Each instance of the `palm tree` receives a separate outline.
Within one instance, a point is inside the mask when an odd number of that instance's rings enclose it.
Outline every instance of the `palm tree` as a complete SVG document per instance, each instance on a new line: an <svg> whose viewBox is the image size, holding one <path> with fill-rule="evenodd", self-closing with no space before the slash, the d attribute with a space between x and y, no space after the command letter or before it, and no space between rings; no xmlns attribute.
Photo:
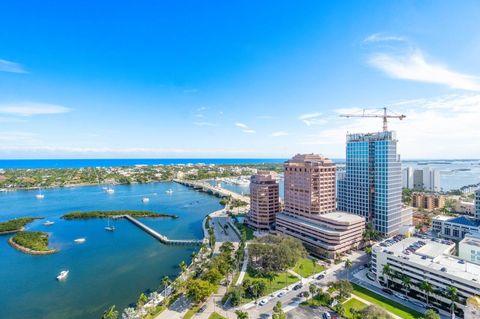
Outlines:
<svg viewBox="0 0 480 319"><path fill-rule="evenodd" d="M372 248L373 247L367 246L369 247L365 247L365 250L364 248L366 254L369 256L369 263L371 262Z"/></svg>
<svg viewBox="0 0 480 319"><path fill-rule="evenodd" d="M389 264L386 264L383 266L382 273L386 278L387 289L389 286L389 281L388 281L390 274L391 276L392 270Z"/></svg>
<svg viewBox="0 0 480 319"><path fill-rule="evenodd" d="M264 276L265 276L265 277L269 282L269 286L271 292L272 290L272 284L274 277L275 279L276 274L274 272L270 271L268 272L266 272Z"/></svg>
<svg viewBox="0 0 480 319"><path fill-rule="evenodd" d="M237 319L248 319L249 317L248 318L248 314L249 313L245 312L239 310L236 310L235 313L237 315Z"/></svg>
<svg viewBox="0 0 480 319"><path fill-rule="evenodd" d="M164 298L166 298L167 288L168 286L171 282L170 278L168 276L164 276L162 279L162 283L164 288Z"/></svg>
<svg viewBox="0 0 480 319"><path fill-rule="evenodd" d="M183 261L182 260L179 264L179 267L182 273L182 277L183 277L187 268L187 266L185 262Z"/></svg>
<svg viewBox="0 0 480 319"><path fill-rule="evenodd" d="M451 302L451 318L454 318L455 304L456 301L458 301L458 289L454 287L450 286L447 289L447 294L450 298Z"/></svg>
<svg viewBox="0 0 480 319"><path fill-rule="evenodd" d="M353 264L351 260L347 259L346 258L344 266L347 272L347 280L349 277L349 270L352 266Z"/></svg>
<svg viewBox="0 0 480 319"><path fill-rule="evenodd" d="M411 286L411 278L406 275L403 275L402 278L402 285L405 290L405 296L407 296Z"/></svg>
<svg viewBox="0 0 480 319"><path fill-rule="evenodd" d="M316 267L317 263L315 259L313 258L311 260L312 262L313 268L313 272L315 275L316 271Z"/></svg>
<svg viewBox="0 0 480 319"><path fill-rule="evenodd" d="M102 316L102 319L117 319L118 317L118 312L115 308L115 305L112 305L109 309L105 310Z"/></svg>
<svg viewBox="0 0 480 319"><path fill-rule="evenodd" d="M429 305L429 296L433 289L432 285L428 282L427 281L423 281L420 286L419 288L425 293L426 298L427 306Z"/></svg>

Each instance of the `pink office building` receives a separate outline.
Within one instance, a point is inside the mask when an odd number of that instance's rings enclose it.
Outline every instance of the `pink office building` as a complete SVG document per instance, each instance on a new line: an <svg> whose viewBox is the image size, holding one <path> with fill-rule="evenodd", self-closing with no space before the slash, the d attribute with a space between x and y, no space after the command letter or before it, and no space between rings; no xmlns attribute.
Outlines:
<svg viewBox="0 0 480 319"><path fill-rule="evenodd" d="M335 195L336 167L334 163L329 159L320 155L312 154L306 154L302 155L298 154L291 159L284 163L285 211L292 214L309 218L314 218L322 214L333 212L336 208Z"/></svg>
<svg viewBox="0 0 480 319"><path fill-rule="evenodd" d="M276 174L273 172L259 172L251 177L250 188L250 210L245 221L247 224L256 229L263 230L269 230L274 223L276 214L280 211L279 192L279 185L276 179Z"/></svg>
<svg viewBox="0 0 480 319"><path fill-rule="evenodd" d="M276 214L276 223L275 228L277 233L291 236L299 239L315 255L331 258L335 258L340 254L359 248L365 226L365 221L362 217L343 212L337 212L335 199L336 167L332 161L322 156L313 154L295 155L284 164L285 207L283 212Z"/></svg>

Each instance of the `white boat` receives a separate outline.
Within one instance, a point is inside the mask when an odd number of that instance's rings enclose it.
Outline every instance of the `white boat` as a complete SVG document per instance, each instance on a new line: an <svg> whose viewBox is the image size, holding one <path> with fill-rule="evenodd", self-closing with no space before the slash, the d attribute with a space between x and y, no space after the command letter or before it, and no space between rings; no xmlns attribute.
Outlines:
<svg viewBox="0 0 480 319"><path fill-rule="evenodd" d="M61 271L59 275L55 278L57 278L57 280L61 281L66 279L69 273L69 271L67 270L63 270L65 271Z"/></svg>
<svg viewBox="0 0 480 319"><path fill-rule="evenodd" d="M115 227L114 225L110 225L110 219L108 219L107 224L107 226L105 228L106 231L110 231L111 232L115 231Z"/></svg>
<svg viewBox="0 0 480 319"><path fill-rule="evenodd" d="M40 194L36 194L35 197L38 199L44 199L45 195L44 197L44 194L38 193Z"/></svg>
<svg viewBox="0 0 480 319"><path fill-rule="evenodd" d="M147 197L143 197L142 200L143 203L147 203L151 200Z"/></svg>
<svg viewBox="0 0 480 319"><path fill-rule="evenodd" d="M50 226L56 223L52 221L48 221L48 220L42 224L45 226Z"/></svg>
<svg viewBox="0 0 480 319"><path fill-rule="evenodd" d="M79 238L74 240L75 243L79 243L80 244L85 242L86 240L86 238Z"/></svg>
<svg viewBox="0 0 480 319"><path fill-rule="evenodd" d="M110 187L106 189L106 193L111 194L112 194L116 191L112 188Z"/></svg>
<svg viewBox="0 0 480 319"><path fill-rule="evenodd" d="M168 194L173 194L173 190L171 189L169 189L165 192Z"/></svg>

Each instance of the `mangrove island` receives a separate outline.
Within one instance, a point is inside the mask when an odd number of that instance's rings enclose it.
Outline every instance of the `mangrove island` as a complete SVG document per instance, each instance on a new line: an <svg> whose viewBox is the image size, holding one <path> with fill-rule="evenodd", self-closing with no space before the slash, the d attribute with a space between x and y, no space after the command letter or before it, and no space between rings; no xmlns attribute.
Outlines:
<svg viewBox="0 0 480 319"><path fill-rule="evenodd" d="M31 232L19 231L12 237L8 241L11 246L20 251L28 254L37 255L42 255L51 254L57 252L57 250L49 248L48 234L44 232Z"/></svg>
<svg viewBox="0 0 480 319"><path fill-rule="evenodd" d="M23 217L21 218L14 219L4 222L0 222L0 235L17 232L23 230L25 225L33 221L34 220L39 219L41 218L35 217Z"/></svg>
<svg viewBox="0 0 480 319"><path fill-rule="evenodd" d="M178 216L170 214L163 214L145 210L117 210L113 211L101 211L79 212L74 212L68 213L62 216L62 219L69 220L89 219L96 218L108 218L126 215L136 218L178 218Z"/></svg>

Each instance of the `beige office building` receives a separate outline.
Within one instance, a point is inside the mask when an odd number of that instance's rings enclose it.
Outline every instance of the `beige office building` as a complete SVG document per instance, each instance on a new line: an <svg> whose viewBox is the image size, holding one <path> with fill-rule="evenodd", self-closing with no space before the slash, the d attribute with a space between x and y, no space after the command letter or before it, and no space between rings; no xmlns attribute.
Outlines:
<svg viewBox="0 0 480 319"><path fill-rule="evenodd" d="M279 190L279 185L276 178L276 174L273 172L259 172L251 177L250 186L250 210L247 215L245 223L258 230L269 230L275 222L275 215L280 211Z"/></svg>

